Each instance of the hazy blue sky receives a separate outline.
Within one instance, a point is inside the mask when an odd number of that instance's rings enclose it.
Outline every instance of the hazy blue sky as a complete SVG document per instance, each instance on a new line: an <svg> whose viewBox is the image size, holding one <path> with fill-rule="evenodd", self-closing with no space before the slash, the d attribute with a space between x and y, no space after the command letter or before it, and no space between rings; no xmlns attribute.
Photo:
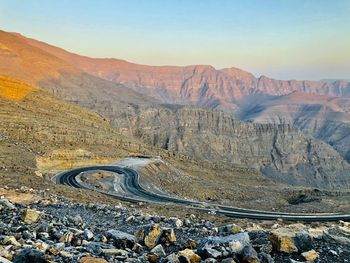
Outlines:
<svg viewBox="0 0 350 263"><path fill-rule="evenodd" d="M350 78L350 0L192 0L62 0L0 0L0 28L7 31L14 31L61 47L73 52L94 57L116 57L143 64L164 65L210 64L218 68L234 66L248 70L257 75L268 75L276 78L289 79Z"/></svg>

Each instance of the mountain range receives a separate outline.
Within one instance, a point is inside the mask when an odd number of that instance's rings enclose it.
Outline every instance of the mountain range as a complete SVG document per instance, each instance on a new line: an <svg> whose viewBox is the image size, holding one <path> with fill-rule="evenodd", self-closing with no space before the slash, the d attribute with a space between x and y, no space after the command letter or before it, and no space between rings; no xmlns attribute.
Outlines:
<svg viewBox="0 0 350 263"><path fill-rule="evenodd" d="M131 63L123 60L91 58L74 54L57 47L18 34L0 31L0 74L29 83L49 92L57 98L71 102L94 111L109 121L117 131L132 140L140 140L149 145L182 153L196 159L223 161L257 169L269 178L277 182L324 188L338 188L350 186L350 162L349 134L350 84L347 80L301 81L294 80L286 81L272 79L265 76L257 77L250 73L236 68L218 69L205 65L196 65L183 67L171 66L150 66Z"/></svg>

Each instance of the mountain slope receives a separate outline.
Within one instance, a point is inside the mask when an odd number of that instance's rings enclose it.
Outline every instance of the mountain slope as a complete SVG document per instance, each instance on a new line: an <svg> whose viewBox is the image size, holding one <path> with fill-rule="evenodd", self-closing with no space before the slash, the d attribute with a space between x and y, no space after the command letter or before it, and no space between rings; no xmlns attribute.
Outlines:
<svg viewBox="0 0 350 263"><path fill-rule="evenodd" d="M18 36L0 30L0 59L1 57L0 70L1 74L12 76L14 77L33 84L41 80L45 80L51 78L58 78L63 73L70 73L74 74L81 73L82 71L66 62L50 54L39 48L27 44L25 39L16 37Z"/></svg>
<svg viewBox="0 0 350 263"><path fill-rule="evenodd" d="M158 102L140 94L120 84L113 83L89 74L69 63L39 48L29 44L26 39L19 35L5 32L0 30L0 74L7 75L38 86L48 91L58 97L65 100L73 102L88 108L93 109L111 119L116 120L122 115L127 113L130 107L139 106L149 106L157 104Z"/></svg>
<svg viewBox="0 0 350 263"><path fill-rule="evenodd" d="M43 180L40 176L43 168L54 164L62 169L67 169L75 165L105 162L127 155L128 151L127 139L111 127L109 123L96 113L58 99L38 88L5 76L0 76L0 181L1 185L22 185L39 188L45 185L51 188L52 182ZM54 189L64 189L55 185Z"/></svg>
<svg viewBox="0 0 350 263"><path fill-rule="evenodd" d="M288 125L252 124L235 120L228 114L218 111L209 111L201 109L179 108L175 109L151 109L141 112L137 117L131 121L133 134L148 144L189 155L201 160L220 160L244 167L250 167L258 169L267 177L276 182L323 188L341 188L350 186L350 166L332 147L320 141L304 135L301 131Z"/></svg>
<svg viewBox="0 0 350 263"><path fill-rule="evenodd" d="M210 66L198 65L184 67L168 66L149 66L136 64L117 59L97 59L77 55L39 41L22 37L28 43L56 56L82 70L104 79L123 84L139 92L156 98L164 102L169 103L191 104L213 108L219 108L228 110L232 110L236 109L242 99L247 96L254 94L285 95L294 91L337 96L350 97L350 82L344 80L334 81L298 81L294 80L288 81L275 80L264 76L257 78L250 73L236 68L230 68L218 70Z"/></svg>
<svg viewBox="0 0 350 263"><path fill-rule="evenodd" d="M297 126L306 133L311 135L326 142L332 146L350 163L350 99L327 96L314 95L296 92L285 96L268 98L255 104L247 104L246 107L242 107L240 115L241 119L248 121L253 121L259 123L289 124Z"/></svg>

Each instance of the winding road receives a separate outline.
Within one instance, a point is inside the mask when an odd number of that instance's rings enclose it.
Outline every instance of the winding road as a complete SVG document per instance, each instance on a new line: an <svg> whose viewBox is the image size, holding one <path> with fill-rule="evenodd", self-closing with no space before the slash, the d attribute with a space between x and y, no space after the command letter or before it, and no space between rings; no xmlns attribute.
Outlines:
<svg viewBox="0 0 350 263"><path fill-rule="evenodd" d="M167 195L156 194L146 190L141 185L139 181L139 175L135 170L124 167L112 165L106 165L102 166L93 166L83 167L67 171L59 174L54 178L56 183L66 185L77 188L87 189L96 191L117 199L134 203L143 202L149 202L181 205L208 212L225 215L231 217L264 220L274 220L281 219L289 221L337 221L339 220L350 221L350 214L334 213L325 213L303 214L291 213L271 212L247 209L225 206L183 199ZM112 172L124 175L123 185L122 187L132 196L125 196L117 194L100 191L88 187L78 182L76 177L83 172L96 170Z"/></svg>

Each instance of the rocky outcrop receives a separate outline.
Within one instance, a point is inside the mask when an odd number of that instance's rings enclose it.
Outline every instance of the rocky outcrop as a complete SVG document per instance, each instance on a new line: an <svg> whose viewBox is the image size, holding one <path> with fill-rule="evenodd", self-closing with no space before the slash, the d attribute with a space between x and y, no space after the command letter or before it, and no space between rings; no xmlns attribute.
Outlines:
<svg viewBox="0 0 350 263"><path fill-rule="evenodd" d="M350 168L348 163L330 146L318 140L306 136L298 129L289 125L277 125L245 123L234 119L228 114L218 111L210 111L192 108L162 110L158 109L151 109L143 111L131 121L134 136L142 139L145 143L166 149L181 152L199 159L226 161L241 166L258 168L268 177L277 182L324 188L332 188L349 186L350 178Z"/></svg>

